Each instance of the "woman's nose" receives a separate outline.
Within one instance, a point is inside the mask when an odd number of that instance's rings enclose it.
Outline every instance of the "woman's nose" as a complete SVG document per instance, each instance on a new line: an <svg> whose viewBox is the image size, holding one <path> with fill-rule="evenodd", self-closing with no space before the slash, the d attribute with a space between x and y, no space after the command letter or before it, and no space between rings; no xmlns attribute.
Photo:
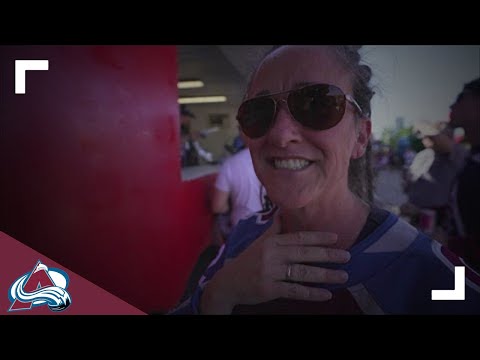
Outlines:
<svg viewBox="0 0 480 360"><path fill-rule="evenodd" d="M294 142L300 142L302 138L301 135L301 124L296 121L293 117L288 109L287 101L283 100L279 100L277 103L277 107L274 122L272 126L267 134L268 140L273 144L279 147L286 147L289 143Z"/></svg>

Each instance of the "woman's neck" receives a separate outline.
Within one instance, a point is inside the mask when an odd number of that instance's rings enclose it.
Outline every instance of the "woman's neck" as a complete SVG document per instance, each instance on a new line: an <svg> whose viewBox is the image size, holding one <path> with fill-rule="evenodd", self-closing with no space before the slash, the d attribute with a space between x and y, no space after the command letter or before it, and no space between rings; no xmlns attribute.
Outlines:
<svg viewBox="0 0 480 360"><path fill-rule="evenodd" d="M314 203L298 209L281 209L280 214L282 229L282 233L301 231L321 231L334 233L338 235L338 240L334 247L344 249L348 249L355 243L357 238L366 222L370 209L369 205L350 192L340 196L336 196L331 199L323 199Z"/></svg>

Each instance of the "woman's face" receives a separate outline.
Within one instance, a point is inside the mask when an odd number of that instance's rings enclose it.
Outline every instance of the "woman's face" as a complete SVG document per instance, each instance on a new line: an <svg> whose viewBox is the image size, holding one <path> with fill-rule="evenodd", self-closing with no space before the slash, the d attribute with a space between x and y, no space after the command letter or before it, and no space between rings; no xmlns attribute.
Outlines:
<svg viewBox="0 0 480 360"><path fill-rule="evenodd" d="M348 169L350 159L362 156L370 134L370 122L363 121L358 133L355 121L355 109L349 102L342 120L335 127L321 131L308 129L293 119L284 101L280 101L274 124L264 136L254 139L245 137L251 152L256 173L273 202L283 208L301 208L313 202L325 199L325 195L329 194L335 197L348 190ZM324 83L336 85L346 94L352 94L352 87L349 73L337 62L334 54L324 47L293 46L280 48L266 58L253 78L247 97L252 98L260 94L281 92L301 87L309 83ZM282 99L287 95L279 95Z"/></svg>

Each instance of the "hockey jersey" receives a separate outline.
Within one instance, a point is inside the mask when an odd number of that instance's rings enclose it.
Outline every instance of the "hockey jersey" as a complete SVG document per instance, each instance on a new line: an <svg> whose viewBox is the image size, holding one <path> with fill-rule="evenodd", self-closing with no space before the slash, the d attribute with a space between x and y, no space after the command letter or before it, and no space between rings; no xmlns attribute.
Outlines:
<svg viewBox="0 0 480 360"><path fill-rule="evenodd" d="M392 213L388 213L384 220L364 238L357 242L350 248L351 258L347 264L316 264L319 266L345 270L349 275L348 282L340 285L310 284L305 285L327 288L333 292L332 299L325 302L279 299L255 305L238 305L234 307L233 314L480 314L480 275L472 270L464 261L438 242L432 239ZM205 285L223 265L226 259L233 258L240 254L271 225L274 208L270 212L258 213L240 222L203 275L193 296L173 310L169 314L198 314L200 299ZM455 266L465 267L465 275L464 300L432 300L432 290L462 290L455 288Z"/></svg>

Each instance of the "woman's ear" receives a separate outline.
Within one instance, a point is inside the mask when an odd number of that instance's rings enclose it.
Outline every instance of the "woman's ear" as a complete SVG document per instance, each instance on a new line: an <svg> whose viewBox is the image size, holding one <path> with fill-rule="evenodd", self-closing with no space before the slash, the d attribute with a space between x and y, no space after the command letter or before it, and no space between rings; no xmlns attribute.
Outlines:
<svg viewBox="0 0 480 360"><path fill-rule="evenodd" d="M371 120L368 118L364 119L361 119L358 125L357 130L357 136L354 148L353 149L351 157L353 159L357 159L363 156L365 152L370 138L371 132Z"/></svg>

